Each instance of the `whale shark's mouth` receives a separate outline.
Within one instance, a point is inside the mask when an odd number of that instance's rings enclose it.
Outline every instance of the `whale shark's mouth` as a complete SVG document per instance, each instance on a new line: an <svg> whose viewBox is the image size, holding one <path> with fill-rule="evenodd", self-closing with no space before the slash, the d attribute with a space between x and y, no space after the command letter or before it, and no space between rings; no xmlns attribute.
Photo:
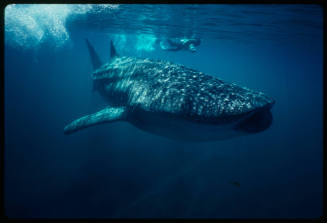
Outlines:
<svg viewBox="0 0 327 223"><path fill-rule="evenodd" d="M271 110L270 110L273 104L269 104L264 107L251 112L247 117L238 123L235 127L236 130L243 131L249 133L255 133L263 131L270 127L272 123L272 115Z"/></svg>

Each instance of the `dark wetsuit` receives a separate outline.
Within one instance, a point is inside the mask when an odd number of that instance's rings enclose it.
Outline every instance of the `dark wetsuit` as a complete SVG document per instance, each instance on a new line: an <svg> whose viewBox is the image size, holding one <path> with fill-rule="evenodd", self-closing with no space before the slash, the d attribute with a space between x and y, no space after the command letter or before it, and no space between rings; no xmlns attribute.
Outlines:
<svg viewBox="0 0 327 223"><path fill-rule="evenodd" d="M163 41L160 42L160 45L161 49L171 51L188 50L192 52L195 52L196 50L195 46L201 45L200 44L200 39L188 39L184 38L184 39L175 38L173 39L167 39L166 42L167 44Z"/></svg>

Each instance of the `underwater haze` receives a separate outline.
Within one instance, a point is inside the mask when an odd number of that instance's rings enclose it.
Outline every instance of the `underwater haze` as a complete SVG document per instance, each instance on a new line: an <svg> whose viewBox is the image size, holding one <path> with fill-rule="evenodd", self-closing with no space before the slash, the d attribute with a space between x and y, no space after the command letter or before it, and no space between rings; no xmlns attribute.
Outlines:
<svg viewBox="0 0 327 223"><path fill-rule="evenodd" d="M10 4L5 9L5 72L4 80L5 150L4 189L5 213L10 218L92 218L96 219L127 218L303 218L309 219L318 218L322 215L323 87L323 10L319 5L275 4L160 5L116 4L95 5L53 4ZM274 99L275 103L272 109L273 122L269 128L261 132L229 139L209 142L175 141L143 131L126 122L116 122L94 126L69 135L64 135L64 127L76 118L96 112L105 107L106 103L97 92L92 91L92 65L85 40L91 41L103 61L109 61L111 39L119 55L164 60L183 65L229 82L265 93ZM199 38L201 42L194 53L187 50L169 51L161 49L159 42L173 38Z"/></svg>

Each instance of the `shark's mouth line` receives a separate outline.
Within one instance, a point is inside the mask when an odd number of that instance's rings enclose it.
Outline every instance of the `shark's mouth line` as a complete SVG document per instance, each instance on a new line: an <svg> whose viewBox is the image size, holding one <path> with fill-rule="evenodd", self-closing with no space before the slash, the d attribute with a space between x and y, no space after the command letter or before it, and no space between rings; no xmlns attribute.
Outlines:
<svg viewBox="0 0 327 223"><path fill-rule="evenodd" d="M240 121L238 122L234 128L236 130L242 131L250 133L255 133L263 131L268 128L272 123L272 114L270 109L274 103L272 103L251 112L244 118Z"/></svg>

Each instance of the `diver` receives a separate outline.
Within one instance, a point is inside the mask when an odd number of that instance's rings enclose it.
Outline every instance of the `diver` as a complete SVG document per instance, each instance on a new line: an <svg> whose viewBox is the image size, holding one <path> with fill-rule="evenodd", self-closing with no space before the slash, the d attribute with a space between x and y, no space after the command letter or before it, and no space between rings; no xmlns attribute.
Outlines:
<svg viewBox="0 0 327 223"><path fill-rule="evenodd" d="M200 39L196 38L169 38L171 39L161 40L159 44L161 49L163 50L172 51L187 50L192 52L196 52L196 46L199 46L201 42Z"/></svg>

